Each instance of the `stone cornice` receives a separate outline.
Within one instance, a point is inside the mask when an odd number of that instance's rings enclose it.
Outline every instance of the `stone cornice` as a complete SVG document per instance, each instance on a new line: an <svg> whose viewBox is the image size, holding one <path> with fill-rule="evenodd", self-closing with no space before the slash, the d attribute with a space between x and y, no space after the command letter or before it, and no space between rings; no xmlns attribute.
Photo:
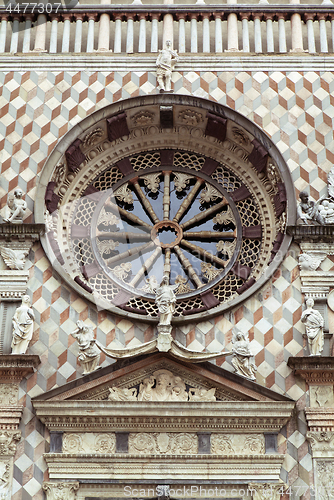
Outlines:
<svg viewBox="0 0 334 500"><path fill-rule="evenodd" d="M323 407L317 408L310 408L306 407L305 410L306 419L311 430L320 432L324 430L329 431L334 431L334 408Z"/></svg>
<svg viewBox="0 0 334 500"><path fill-rule="evenodd" d="M143 54L126 54L118 55L113 53L109 54L72 54L67 56L63 53L59 54L34 54L29 53L16 55L10 54L0 54L0 70L15 71L33 71L44 70L46 66L51 71L84 71L88 69L92 71L133 71L156 72L156 54L149 55ZM331 71L334 64L334 57L329 55L318 55L314 56L305 53L300 56L292 56L288 54L275 55L271 56L263 54L261 56L244 54L240 52L233 52L220 55L215 54L195 55L188 54L182 55L182 60L178 61L177 72L198 71L215 71L223 65L224 71L281 71L286 72L289 67L297 68L301 71Z"/></svg>
<svg viewBox="0 0 334 500"><path fill-rule="evenodd" d="M14 354L6 354L4 355L0 355L0 382L6 382L4 383L15 382L20 382L24 377L30 373L33 373L34 369L40 364L40 359L38 355Z"/></svg>
<svg viewBox="0 0 334 500"><path fill-rule="evenodd" d="M23 240L28 240L35 241L39 239L39 237L43 235L45 231L45 224L38 224L24 223L22 224L0 224L0 243L4 241Z"/></svg>
<svg viewBox="0 0 334 500"><path fill-rule="evenodd" d="M290 357L288 361L288 366L294 370L295 374L299 375L306 380L308 384L334 384L334 357L307 356L309 357Z"/></svg>
<svg viewBox="0 0 334 500"><path fill-rule="evenodd" d="M294 402L228 402L200 403L188 402L184 403L164 402L155 403L149 402L77 401L38 401L33 402L38 417L52 431L62 430L93 431L103 430L124 431L146 431L154 429L156 431L172 431L176 432L187 430L206 432L230 431L277 432L289 420L294 406Z"/></svg>
<svg viewBox="0 0 334 500"><path fill-rule="evenodd" d="M294 237L294 240L298 242L302 241L313 242L321 242L332 243L334 236L334 225L322 225L324 226L316 225L297 225L293 226L287 226L287 234Z"/></svg>
<svg viewBox="0 0 334 500"><path fill-rule="evenodd" d="M0 405L0 429L7 429L16 430L19 426L23 411L23 406L19 405Z"/></svg>

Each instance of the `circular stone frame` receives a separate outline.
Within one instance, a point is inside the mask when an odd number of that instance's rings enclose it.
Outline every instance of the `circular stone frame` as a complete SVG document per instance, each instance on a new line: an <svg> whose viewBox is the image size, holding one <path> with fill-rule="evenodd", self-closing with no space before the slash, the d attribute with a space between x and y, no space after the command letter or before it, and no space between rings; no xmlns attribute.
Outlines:
<svg viewBox="0 0 334 500"><path fill-rule="evenodd" d="M225 166L241 178L244 185L259 206L263 237L260 262L244 280L244 286L228 300L220 304L204 297L205 307L198 311L194 310L172 318L175 324L193 321L201 321L219 314L238 305L259 290L270 278L281 263L293 238L286 233L286 227L296 223L296 203L294 186L290 172L281 154L268 136L251 121L228 107L200 98L180 95L162 94L132 98L115 103L94 113L75 126L61 139L43 167L38 185L35 206L35 222L47 224L47 233L42 238L42 245L54 268L68 284L80 294L100 307L119 315L147 322L156 322L159 317L143 315L128 307L121 300L113 304L96 295L89 284L89 275L68 257L72 250L73 236L71 223L76 202L82 196L94 197L91 180L106 171L111 165L117 164L126 178L127 173L126 159L133 154L157 150L184 150L210 159L205 175L209 175L213 161ZM160 227L167 227L169 220L157 222L151 235L156 234ZM268 165L276 169L276 186L267 172ZM45 207L53 207L57 214L56 223ZM178 241L183 237L175 225ZM264 166L257 161L264 157ZM84 228L75 230L87 234ZM116 175L115 184L122 178ZM162 159L160 171L164 169Z"/></svg>

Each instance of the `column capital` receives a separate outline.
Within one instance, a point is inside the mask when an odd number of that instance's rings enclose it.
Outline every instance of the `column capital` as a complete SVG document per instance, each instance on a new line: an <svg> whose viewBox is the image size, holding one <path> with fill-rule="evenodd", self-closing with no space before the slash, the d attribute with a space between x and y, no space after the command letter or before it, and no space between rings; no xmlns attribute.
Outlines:
<svg viewBox="0 0 334 500"><path fill-rule="evenodd" d="M56 500L60 498L63 500L76 500L77 496L77 492L79 488L79 482L72 482L74 483L66 482L44 482L42 488L46 493L47 500Z"/></svg>
<svg viewBox="0 0 334 500"><path fill-rule="evenodd" d="M284 482L280 480L279 483L248 483L248 489L252 495L252 500L266 500L270 497L270 500L280 500L284 493L284 491L289 487Z"/></svg>

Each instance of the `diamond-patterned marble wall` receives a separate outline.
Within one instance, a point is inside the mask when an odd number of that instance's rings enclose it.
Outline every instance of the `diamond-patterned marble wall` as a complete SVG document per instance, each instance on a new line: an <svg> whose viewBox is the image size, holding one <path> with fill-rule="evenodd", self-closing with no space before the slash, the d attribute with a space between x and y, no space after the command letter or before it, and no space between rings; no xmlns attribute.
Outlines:
<svg viewBox="0 0 334 500"><path fill-rule="evenodd" d="M75 124L94 111L118 100L155 92L156 78L154 73L62 72L31 72L0 73L0 158L1 164L0 209L6 204L7 194L18 185L25 191L28 208L26 222L32 222L37 177L48 155L62 136ZM327 174L334 162L333 139L333 106L334 74L326 72L174 72L174 93L199 96L227 105L254 121L270 136L283 155L292 173L297 194L309 184L311 196L316 199L325 194ZM212 320L176 328L176 338L189 348L215 350L230 346L233 326L248 330L257 367L257 382L280 393L285 393L297 402L298 413L279 435L279 452L287 453L281 477L292 487L290 498L299 498L305 490L304 500L310 499L309 485L313 484L311 457L305 437L306 424L302 409L306 402L305 383L295 377L286 364L288 357L303 355L303 326L300 321L303 300L297 262L299 247L293 245L279 270L257 295L236 309ZM33 413L31 398L45 391L81 376L83 370L77 362L78 347L70 334L79 318L94 326L98 340L105 345L116 339L121 346L150 340L153 335L153 327L144 323L133 324L128 320L114 317L105 312L98 312L65 285L53 270L40 245L36 243L31 250L26 266L31 270L28 287L36 317L35 330L29 352L40 356L42 361L36 373L24 380L20 390L20 400L25 406L21 427L23 438L18 447L14 470L13 500L43 499L41 484L47 477L43 453L48 445L48 435ZM326 259L321 266L324 271L333 268L332 260ZM233 371L228 357L220 366ZM112 361L101 358L105 366Z"/></svg>

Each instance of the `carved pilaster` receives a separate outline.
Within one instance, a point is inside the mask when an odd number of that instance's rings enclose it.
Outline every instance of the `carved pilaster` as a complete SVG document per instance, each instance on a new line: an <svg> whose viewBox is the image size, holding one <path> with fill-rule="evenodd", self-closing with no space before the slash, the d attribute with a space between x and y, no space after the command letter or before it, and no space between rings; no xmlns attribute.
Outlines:
<svg viewBox="0 0 334 500"><path fill-rule="evenodd" d="M28 271L24 271L25 260L34 242L39 240L40 236L44 234L45 228L44 224L25 224L0 224L0 254L7 269L2 270L0 278L0 300L20 300L22 296L26 291L28 279Z"/></svg>
<svg viewBox="0 0 334 500"><path fill-rule="evenodd" d="M77 492L79 488L79 482L68 483L62 482L44 482L43 485L43 489L46 493L47 500L57 500L61 498L63 500L75 500L77 497Z"/></svg>
<svg viewBox="0 0 334 500"><path fill-rule="evenodd" d="M17 445L21 438L21 432L16 430L12 431L13 430L3 430L5 431L0 431L0 456L14 456L16 449Z"/></svg>

